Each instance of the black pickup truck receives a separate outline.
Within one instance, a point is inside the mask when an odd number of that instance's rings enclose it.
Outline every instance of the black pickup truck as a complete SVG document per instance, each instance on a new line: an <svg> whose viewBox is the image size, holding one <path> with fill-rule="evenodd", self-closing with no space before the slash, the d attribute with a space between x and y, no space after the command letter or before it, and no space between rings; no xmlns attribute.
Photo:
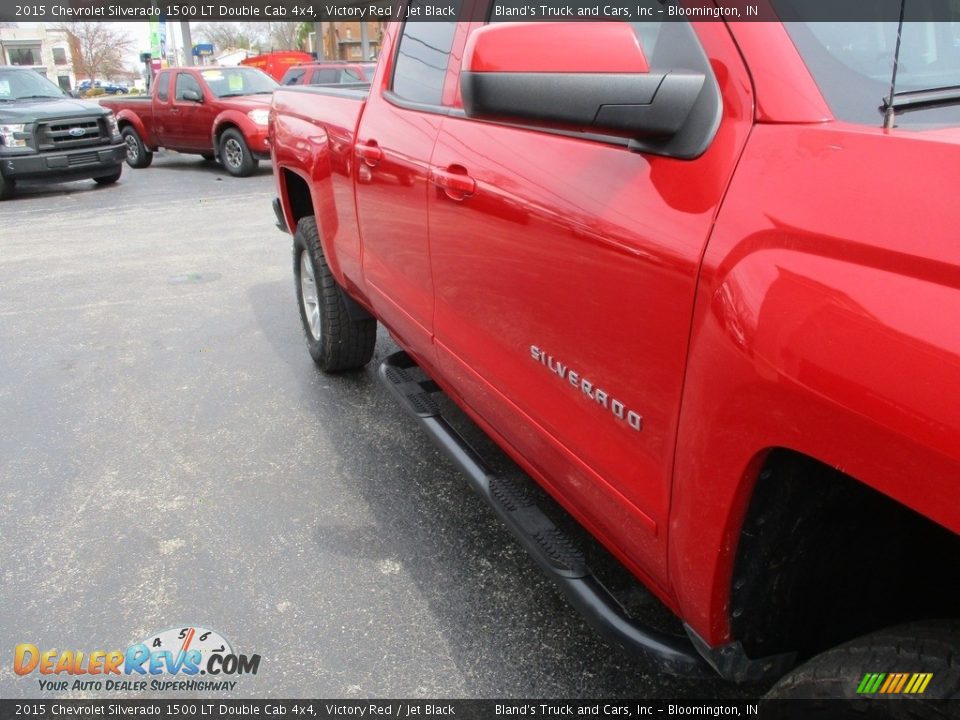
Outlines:
<svg viewBox="0 0 960 720"><path fill-rule="evenodd" d="M15 67L0 66L0 200L13 196L17 180L24 179L59 182L93 178L98 184L112 184L120 178L126 150L113 113L95 104L76 100L68 96L57 86L33 70Z"/></svg>

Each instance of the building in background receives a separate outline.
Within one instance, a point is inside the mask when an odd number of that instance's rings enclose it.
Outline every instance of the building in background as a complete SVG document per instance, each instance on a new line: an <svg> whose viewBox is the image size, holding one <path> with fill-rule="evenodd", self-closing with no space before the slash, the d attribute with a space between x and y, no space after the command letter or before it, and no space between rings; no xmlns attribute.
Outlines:
<svg viewBox="0 0 960 720"><path fill-rule="evenodd" d="M366 61L376 59L379 55L384 27L383 23L375 21L368 21L364 23L353 21L345 22L323 23L323 55L326 59L350 61ZM311 31L308 35L308 49L312 52L317 52L316 39L316 33ZM364 39L366 43L366 58L364 54ZM331 38L331 25L334 32Z"/></svg>
<svg viewBox="0 0 960 720"><path fill-rule="evenodd" d="M229 48L220 52L214 57L214 65L233 66L239 65L241 61L257 55L256 51L245 49Z"/></svg>
<svg viewBox="0 0 960 720"><path fill-rule="evenodd" d="M22 27L0 28L0 64L16 65L33 69L59 85L68 93L74 89L77 83L68 35L65 31L45 28L42 24L35 27Z"/></svg>

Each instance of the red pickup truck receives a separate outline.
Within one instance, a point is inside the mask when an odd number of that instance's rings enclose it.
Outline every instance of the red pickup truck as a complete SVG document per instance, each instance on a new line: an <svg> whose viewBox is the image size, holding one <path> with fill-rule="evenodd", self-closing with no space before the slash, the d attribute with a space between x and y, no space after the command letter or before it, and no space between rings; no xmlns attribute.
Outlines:
<svg viewBox="0 0 960 720"><path fill-rule="evenodd" d="M256 168L260 159L269 157L267 138L267 122L271 95L278 83L255 67L212 67L176 68L161 71L154 80L150 97L101 100L100 104L114 111L127 148L127 163L135 169L150 166L155 149L164 147L184 153L196 153L211 161L218 158L228 172L239 177L249 176Z"/></svg>
<svg viewBox="0 0 960 720"><path fill-rule="evenodd" d="M372 358L378 320L404 350L383 360L381 378L593 625L609 637L680 675L696 675L709 667L731 681L775 681L772 697L958 696L960 641L960 205L960 50L947 24L918 22L903 33L896 92L886 108L897 23L695 22L488 23L461 20L390 25L370 91L283 87L274 94L270 123L278 224L293 233L295 289L309 351L327 372L361 368ZM654 630L624 609L591 571L575 545L517 483L494 474L444 416L435 394L442 391L683 621L681 635Z"/></svg>

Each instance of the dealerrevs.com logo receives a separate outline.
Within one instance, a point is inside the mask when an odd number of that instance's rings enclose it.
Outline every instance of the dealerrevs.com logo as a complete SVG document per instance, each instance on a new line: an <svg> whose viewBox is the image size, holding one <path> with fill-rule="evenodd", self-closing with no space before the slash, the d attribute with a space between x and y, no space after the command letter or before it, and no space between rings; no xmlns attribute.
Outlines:
<svg viewBox="0 0 960 720"><path fill-rule="evenodd" d="M182 627L156 633L124 650L60 650L55 648L43 650L31 643L17 644L14 653L14 672L20 676L41 675L37 679L41 691L85 690L102 691L200 691L233 690L238 682L231 677L257 674L261 658L259 654L246 655L235 653L227 640L215 631L199 627Z"/></svg>

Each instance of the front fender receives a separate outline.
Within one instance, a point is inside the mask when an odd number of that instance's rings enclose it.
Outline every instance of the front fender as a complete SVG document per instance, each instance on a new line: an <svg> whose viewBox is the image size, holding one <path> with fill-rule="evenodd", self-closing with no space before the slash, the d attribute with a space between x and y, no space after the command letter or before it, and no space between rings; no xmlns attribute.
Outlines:
<svg viewBox="0 0 960 720"><path fill-rule="evenodd" d="M270 147L267 140L268 130L267 125L259 125L253 122L246 113L235 109L228 109L221 112L215 117L211 131L211 145L219 156L219 139L223 131L229 127L235 127L240 131L251 151L256 156L265 157L270 154Z"/></svg>
<svg viewBox="0 0 960 720"><path fill-rule="evenodd" d="M756 126L710 240L699 285L681 415L670 526L670 574L684 618L711 646L730 641L729 616L730 586L740 531L759 469L771 448L787 448L829 465L956 532L960 531L960 507L955 498L960 472L960 332L960 248L955 240L958 219L951 196L960 176L960 144L931 142L921 134L886 136L880 131L831 124L816 127Z"/></svg>

